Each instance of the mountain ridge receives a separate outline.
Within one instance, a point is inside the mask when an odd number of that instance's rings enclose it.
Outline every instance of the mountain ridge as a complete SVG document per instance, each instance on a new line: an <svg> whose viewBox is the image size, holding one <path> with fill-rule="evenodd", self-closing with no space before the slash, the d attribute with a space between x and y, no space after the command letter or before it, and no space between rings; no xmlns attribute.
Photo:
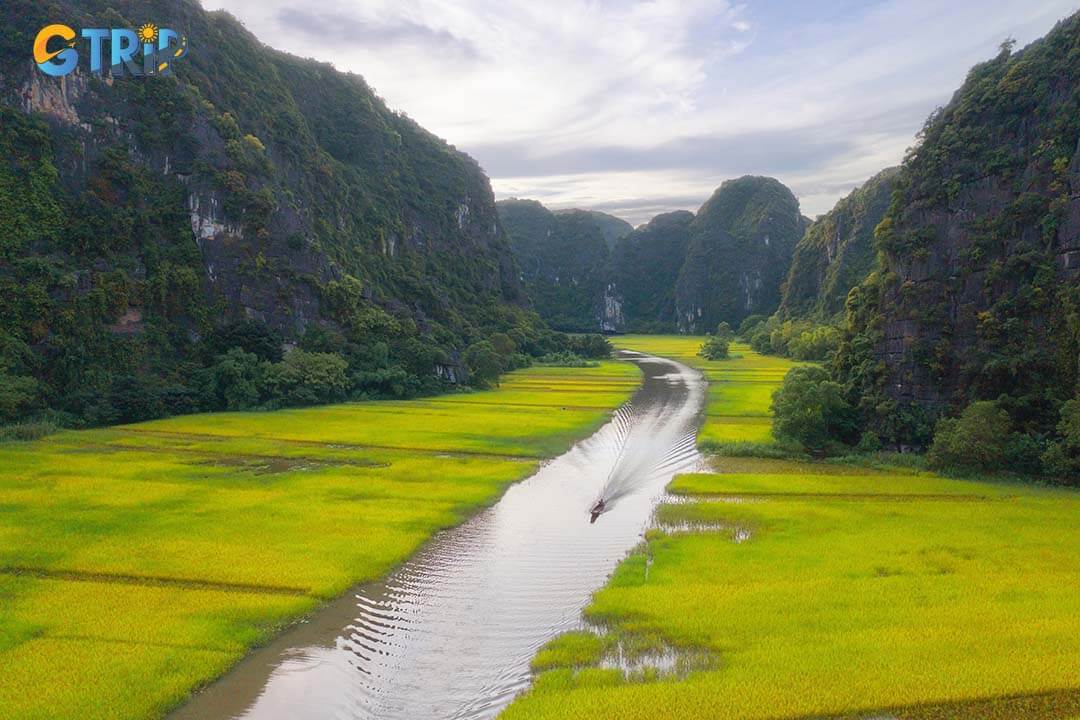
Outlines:
<svg viewBox="0 0 1080 720"><path fill-rule="evenodd" d="M796 318L829 321L843 314L845 301L850 290L863 281L876 265L875 229L888 208L900 168L892 167L879 172L836 203L834 207L811 223L795 248L790 269L781 289L781 299L777 314L781 320Z"/></svg>
<svg viewBox="0 0 1080 720"><path fill-rule="evenodd" d="M559 230L557 222L577 216L584 223L585 211L550 212L535 200L506 199L497 204L520 264L527 269L524 277L542 318L562 329L599 329L605 332L640 330L707 334L723 320L735 326L747 315L773 312L780 300L780 285L787 272L793 249L806 224L793 193L775 178L747 176L725 181L695 214L684 210L662 214L606 246L607 253L596 247L596 237L580 232L572 237ZM551 287L559 282L573 287L563 288L560 302L553 301ZM551 218L543 223L529 213L547 213ZM536 274L546 272L543 288L536 284ZM577 277L575 271L584 271L587 281ZM572 314L574 327L566 326Z"/></svg>
<svg viewBox="0 0 1080 720"><path fill-rule="evenodd" d="M489 181L475 161L384 104L361 77L270 49L225 12L206 13L194 0L135 2L131 0L41 3L13 0L0 57L11 71L0 77L0 145L9 159L0 168L1 220L15 230L0 244L3 323L0 327L0 372L29 389L8 404L7 418L46 408L62 412L64 422L107 422L119 379L157 397L167 391L189 398L181 404L162 399L155 407L213 408L208 381L194 377L214 364L224 326L242 325L285 344L348 358L349 385L374 394L410 394L445 378L466 376L465 350L490 336L513 331L515 348L535 350L547 331L529 309L514 258L498 218ZM39 28L53 21L80 27L132 27L148 19L188 34L190 50L167 77L113 79L78 69L64 78L45 77L26 54Z"/></svg>
<svg viewBox="0 0 1080 720"><path fill-rule="evenodd" d="M1080 331L1076 313L1080 267L1080 12L1062 21L1042 39L1015 53L1007 43L997 57L974 67L949 103L930 116L902 166L893 200L877 231L879 266L848 298L847 332L833 369L880 433L891 442L921 445L928 441L928 421L978 400L992 400L1008 411L1015 428L1038 438L1054 433L1063 401L1076 395Z"/></svg>

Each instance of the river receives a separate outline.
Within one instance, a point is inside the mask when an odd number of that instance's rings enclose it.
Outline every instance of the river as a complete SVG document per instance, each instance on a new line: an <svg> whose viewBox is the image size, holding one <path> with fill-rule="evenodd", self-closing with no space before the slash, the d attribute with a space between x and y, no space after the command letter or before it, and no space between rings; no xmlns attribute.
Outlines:
<svg viewBox="0 0 1080 720"><path fill-rule="evenodd" d="M172 716L173 720L207 719L288 720L472 720L493 717L531 683L530 660L542 645L559 634L583 627L581 612L618 563L641 540L656 504L673 475L700 467L695 438L705 400L706 383L698 372L674 361L623 351L619 356L641 366L643 384L601 429L511 488L493 505L456 528L441 533L383 582L362 585L256 651ZM593 523L589 511L603 497L604 511Z"/></svg>

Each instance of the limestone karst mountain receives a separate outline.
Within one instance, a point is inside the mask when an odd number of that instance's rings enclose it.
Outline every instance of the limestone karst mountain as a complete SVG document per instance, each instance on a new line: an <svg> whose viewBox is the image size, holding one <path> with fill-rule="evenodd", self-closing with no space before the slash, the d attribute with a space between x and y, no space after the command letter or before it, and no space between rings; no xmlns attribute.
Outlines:
<svg viewBox="0 0 1080 720"><path fill-rule="evenodd" d="M779 305L781 283L787 275L795 245L804 232L807 222L799 211L799 204L792 191L774 178L746 176L724 182L702 207L690 225L686 258L676 286L676 311L680 331L695 333L711 332L721 321L736 326L749 315L773 313Z"/></svg>
<svg viewBox="0 0 1080 720"><path fill-rule="evenodd" d="M0 54L6 71L0 77L0 284L0 376L15 388L4 416L47 406L96 423L115 419L100 411L112 393L138 398L168 392L170 408L203 407L195 381L229 345L220 336L239 323L249 331L238 349L267 361L279 360L281 342L344 358L353 384L375 394L404 392L438 374L456 377L464 349L494 333L518 329L519 344L536 335L515 263L499 221L489 181L475 161L385 105L361 77L267 48L229 14L204 11L195 0L153 3L154 22L184 31L192 48L167 77L117 79L93 74L84 65L62 78L47 77L26 56L38 30L60 15L72 27L135 27L148 16L148 4L131 0L44 3L18 0L8 4ZM275 338L262 356L253 337Z"/></svg>
<svg viewBox="0 0 1080 720"><path fill-rule="evenodd" d="M1061 402L1076 395L1080 335L1080 131L1080 13L1060 22L1046 37L1015 53L1007 43L997 57L974 67L950 103L930 117L897 177L895 197L876 234L881 265L850 297L847 321L850 331L837 360L837 373L890 436L926 438L929 426L921 420L977 400L999 400L1019 430L1037 435L1054 432Z"/></svg>
<svg viewBox="0 0 1080 720"><path fill-rule="evenodd" d="M899 169L890 168L882 171L838 202L834 208L814 221L796 245L791 267L782 289L782 296L778 313L781 319L802 318L826 321L843 313L848 292L863 281L875 267L876 257L874 231L888 209Z"/></svg>
<svg viewBox="0 0 1080 720"><path fill-rule="evenodd" d="M685 211L663 214L616 241L609 253L602 234L581 211L554 214L535 201L509 200L497 204L529 292L541 316L558 328L576 330L709 332L722 320L736 325L745 315L775 312L780 300L780 286L790 266L793 248L807 224L791 191L775 179L749 176L725 182L695 215Z"/></svg>

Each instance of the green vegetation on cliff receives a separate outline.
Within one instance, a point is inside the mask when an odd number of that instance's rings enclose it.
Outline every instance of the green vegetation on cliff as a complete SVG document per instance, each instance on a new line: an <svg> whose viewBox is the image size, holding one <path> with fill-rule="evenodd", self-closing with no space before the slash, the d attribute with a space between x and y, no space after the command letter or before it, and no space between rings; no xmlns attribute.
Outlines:
<svg viewBox="0 0 1080 720"><path fill-rule="evenodd" d="M796 245L790 270L782 288L782 298L777 314L781 320L797 318L829 321L842 314L849 290L863 282L876 265L874 231L888 209L898 172L898 168L889 168L879 173L837 203L833 209L813 222Z"/></svg>
<svg viewBox="0 0 1080 720"><path fill-rule="evenodd" d="M791 191L775 179L749 176L725 182L695 215L685 211L662 214L615 242L609 254L594 220L595 214L575 210L552 214L535 201L511 200L499 202L499 210L523 272L526 289L541 317L559 329L646 332L710 333L721 321L736 325L749 314L774 312L780 301L780 285L788 270L795 243L802 234L806 222Z"/></svg>
<svg viewBox="0 0 1080 720"><path fill-rule="evenodd" d="M601 308L609 254L607 240L592 214L577 210L553 213L536 201L511 199L497 202L498 211L522 273L525 289L539 315L559 331L590 332L600 329Z"/></svg>
<svg viewBox="0 0 1080 720"><path fill-rule="evenodd" d="M891 168L878 174L837 203L833 209L813 222L796 245L791 265L781 289L780 306L771 317L749 316L740 324L740 334L758 352L781 355L796 359L821 361L829 359L840 343L842 318L847 297L851 289L863 282L876 266L877 258L874 231L889 206L898 170Z"/></svg>
<svg viewBox="0 0 1080 720"><path fill-rule="evenodd" d="M677 327L675 288L685 260L690 225L695 215L686 211L678 211L657 216L619 241L613 251L609 278L613 288L620 300L625 327L629 332L675 332Z"/></svg>
<svg viewBox="0 0 1080 720"><path fill-rule="evenodd" d="M676 288L676 313L680 331L695 333L709 332L723 321L735 326L751 314L772 314L780 303L780 285L788 270L795 246L805 230L805 220L800 214L798 201L788 188L773 178L746 176L738 179L726 181L701 208L690 225L686 255Z"/></svg>
<svg viewBox="0 0 1080 720"><path fill-rule="evenodd" d="M1016 53L1006 42L997 57L974 68L951 102L930 116L901 168L881 172L812 224L797 247L778 312L771 317L750 317L740 325L740 334L756 351L829 362L831 377L813 383L815 394L839 382L848 405L859 410L859 448L930 449L933 467L957 473L1004 469L1025 476L1044 474L1076 482L1080 475L1073 421L1080 391L1080 294L1076 282L1080 266L1080 20L1080 13L1060 22L1045 38ZM853 442L855 434L847 430L828 439L837 450Z"/></svg>
<svg viewBox="0 0 1080 720"><path fill-rule="evenodd" d="M552 334L528 309L509 244L501 230L488 181L474 161L384 105L362 78L273 51L226 13L207 13L193 0L141 2L130 0L42 3L14 0L0 45L0 61L15 71L0 76L0 225L0 423L38 418L68 426L137 420L175 412L429 393L472 376L482 381L528 361L524 357L568 350L566 339ZM175 76L110 82L81 68L61 81L41 74L25 57L39 28L52 21L79 27L132 27L147 19L184 30L194 51L174 66ZM284 359L281 351L295 345L307 354ZM497 363L484 343L497 346Z"/></svg>
<svg viewBox="0 0 1080 720"><path fill-rule="evenodd" d="M888 442L926 445L932 417L956 413L974 401L992 401L1009 414L1010 429L1028 437L1025 463L1053 450L1059 442L1065 401L1076 396L1080 345L1080 297L1076 283L1080 264L1080 16L1062 21L1043 39L1014 54L1008 42L996 58L975 67L950 103L930 117L899 173L893 201L877 232L881 266L847 298L846 334L833 368L872 429Z"/></svg>
<svg viewBox="0 0 1080 720"><path fill-rule="evenodd" d="M594 210L567 209L554 211L557 216L580 213L587 215L598 228L609 250L613 250L618 241L633 231L634 227L624 220L606 213Z"/></svg>

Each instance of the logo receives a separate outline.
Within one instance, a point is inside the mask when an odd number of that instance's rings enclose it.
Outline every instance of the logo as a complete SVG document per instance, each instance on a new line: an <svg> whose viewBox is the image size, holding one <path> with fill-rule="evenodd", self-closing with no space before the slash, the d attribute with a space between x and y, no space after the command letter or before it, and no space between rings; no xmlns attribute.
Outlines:
<svg viewBox="0 0 1080 720"><path fill-rule="evenodd" d="M42 72L53 77L62 77L72 72L80 62L79 39L83 40L84 50L89 52L89 66L92 73L103 73L107 59L110 73L113 77L167 75L171 74L171 64L188 53L187 39L172 29L159 27L147 22L135 30L124 28L84 28L79 35L69 26L62 24L52 24L40 29L33 46L34 61Z"/></svg>

